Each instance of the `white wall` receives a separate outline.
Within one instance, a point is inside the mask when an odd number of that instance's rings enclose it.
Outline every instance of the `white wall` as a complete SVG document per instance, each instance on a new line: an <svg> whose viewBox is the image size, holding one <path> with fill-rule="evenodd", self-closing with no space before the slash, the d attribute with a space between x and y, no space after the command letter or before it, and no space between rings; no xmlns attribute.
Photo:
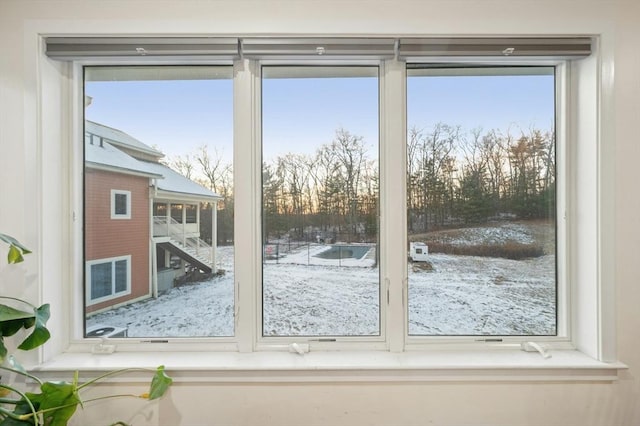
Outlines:
<svg viewBox="0 0 640 426"><path fill-rule="evenodd" d="M615 122L605 136L606 156L613 156L615 167L603 169L610 176L606 199L612 202L614 243L603 255L614 263L610 277L616 279L617 357L630 367L616 383L513 383L273 384L203 385L181 384L173 387L168 398L148 405L138 401L101 404L73 419L76 425L108 424L120 418L142 425L496 425L640 425L640 330L638 264L640 233L640 202L635 185L640 181L640 136L640 4L634 1L516 0L383 1L365 0L324 1L304 0L218 0L202 1L90 0L64 1L0 0L0 231L9 232L37 250L29 262L18 268L0 267L1 290L33 299L46 298L57 306L64 306L64 295L38 291L36 282L60 282L66 271L57 252L64 248L65 229L41 226L64 215L65 191L50 191L33 201L43 184L36 172L41 160L54 174L66 160L66 153L59 150L61 136L57 110L38 111L35 49L38 32L161 34L165 33L206 34L391 34L395 35L464 34L602 34L607 56L615 74L615 97L603 116ZM42 145L36 144L38 117L50 119L49 133L41 136ZM56 99L56 84L40 96ZM8 286L15 281L27 284L20 289ZM39 270L47 271L44 277L37 276ZM63 182L60 176L46 177Z"/></svg>

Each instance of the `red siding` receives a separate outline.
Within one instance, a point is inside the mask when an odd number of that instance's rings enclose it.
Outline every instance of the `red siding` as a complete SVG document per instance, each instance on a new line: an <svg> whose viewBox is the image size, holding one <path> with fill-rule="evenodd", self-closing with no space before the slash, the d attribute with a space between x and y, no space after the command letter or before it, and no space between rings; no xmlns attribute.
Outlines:
<svg viewBox="0 0 640 426"><path fill-rule="evenodd" d="M149 203L149 178L139 177L88 169L85 176L85 256L87 261L127 255L131 255L131 294L94 305L86 308L87 313L149 294L150 277L149 272L149 253L150 241L149 222L150 218ZM131 191L131 219L111 219L111 189Z"/></svg>

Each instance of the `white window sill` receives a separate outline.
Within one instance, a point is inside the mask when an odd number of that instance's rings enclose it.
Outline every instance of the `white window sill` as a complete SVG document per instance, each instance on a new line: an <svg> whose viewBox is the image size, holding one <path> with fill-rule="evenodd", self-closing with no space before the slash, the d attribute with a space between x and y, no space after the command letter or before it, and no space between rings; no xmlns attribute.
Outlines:
<svg viewBox="0 0 640 426"><path fill-rule="evenodd" d="M65 353L30 370L46 380L61 379L69 380L72 376L70 372L80 370L82 380L94 377L104 372L119 368L136 367L154 368L159 365L165 365L167 373L177 382L232 382L249 383L272 382L389 382L468 381L543 381L547 382L590 381L610 382L617 380L619 371L628 368L622 363L606 363L595 360L575 350L557 350L552 352L552 358L544 359L540 354L520 351L445 351L393 353L383 352L312 352L304 355L282 352L262 352L246 353L224 352L162 352L146 353L118 352L108 355L98 355L82 353ZM149 374L136 373L121 377L128 382L148 381Z"/></svg>

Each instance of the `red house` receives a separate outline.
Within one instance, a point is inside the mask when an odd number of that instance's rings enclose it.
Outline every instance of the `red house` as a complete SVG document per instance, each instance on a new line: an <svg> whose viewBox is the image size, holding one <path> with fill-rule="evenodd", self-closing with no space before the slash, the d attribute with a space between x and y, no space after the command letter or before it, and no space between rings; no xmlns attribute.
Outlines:
<svg viewBox="0 0 640 426"><path fill-rule="evenodd" d="M216 217L217 203L221 197L160 163L163 154L121 131L93 122L85 121L85 299L86 313L92 313L151 297L171 288L176 279L194 269L207 273L216 273ZM204 203L212 209L211 246L200 239L201 209Z"/></svg>

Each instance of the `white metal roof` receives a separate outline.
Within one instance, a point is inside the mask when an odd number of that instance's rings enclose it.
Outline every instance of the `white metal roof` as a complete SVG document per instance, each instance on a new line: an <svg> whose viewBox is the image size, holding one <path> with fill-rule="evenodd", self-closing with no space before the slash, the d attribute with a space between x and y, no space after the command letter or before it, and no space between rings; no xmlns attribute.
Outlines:
<svg viewBox="0 0 640 426"><path fill-rule="evenodd" d="M198 196L209 199L222 199L222 197L199 184L176 172L163 164L151 162L145 162L139 161L144 164L146 172L162 175L163 179L157 181L157 186L159 190L178 194L182 194L194 196Z"/></svg>
<svg viewBox="0 0 640 426"><path fill-rule="evenodd" d="M154 157L161 158L165 155L162 152L152 148L135 138L120 130L87 120L85 123L85 132L93 134L102 137L115 146L119 145Z"/></svg>
<svg viewBox="0 0 640 426"><path fill-rule="evenodd" d="M85 137L85 161L89 167L106 168L116 172L131 174L142 175L150 177L162 178L161 174L153 173L148 169L141 167L142 163L104 140L89 137Z"/></svg>
<svg viewBox="0 0 640 426"><path fill-rule="evenodd" d="M121 150L118 146L133 148L138 151L153 155L160 159L162 153L148 146L119 130L88 121L85 130L87 134L85 140L85 161L88 167L106 169L121 173L145 176L155 179L158 191L162 191L161 197L179 199L183 198L209 200L223 199L220 195L189 179L160 163L139 160ZM97 136L92 138L91 134Z"/></svg>

